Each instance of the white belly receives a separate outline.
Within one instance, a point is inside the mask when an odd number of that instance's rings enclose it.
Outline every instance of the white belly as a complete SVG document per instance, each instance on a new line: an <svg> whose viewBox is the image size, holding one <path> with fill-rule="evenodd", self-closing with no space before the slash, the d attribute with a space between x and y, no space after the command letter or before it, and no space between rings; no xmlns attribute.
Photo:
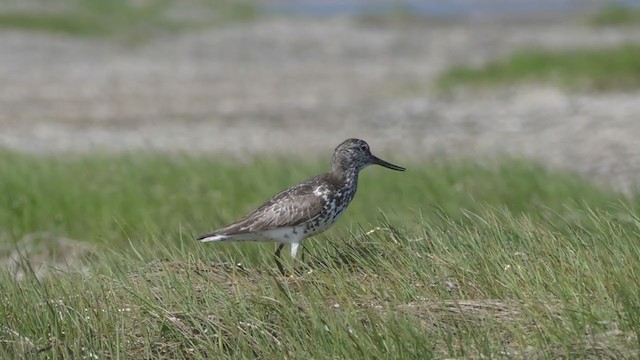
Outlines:
<svg viewBox="0 0 640 360"><path fill-rule="evenodd" d="M303 239L310 235L304 233L304 226L296 226L294 227L288 227L269 230L261 232L260 235L264 237L266 240L270 240L275 241L281 243L299 243Z"/></svg>

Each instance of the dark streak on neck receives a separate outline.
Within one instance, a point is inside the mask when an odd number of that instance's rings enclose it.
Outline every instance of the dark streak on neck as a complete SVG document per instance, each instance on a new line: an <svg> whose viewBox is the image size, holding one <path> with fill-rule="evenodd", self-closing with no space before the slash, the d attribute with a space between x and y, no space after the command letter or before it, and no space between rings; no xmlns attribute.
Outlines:
<svg viewBox="0 0 640 360"><path fill-rule="evenodd" d="M343 164L332 164L331 171L327 174L333 184L337 185L341 187L348 186L355 182L354 186L357 185L359 170L354 167L348 167L340 166Z"/></svg>

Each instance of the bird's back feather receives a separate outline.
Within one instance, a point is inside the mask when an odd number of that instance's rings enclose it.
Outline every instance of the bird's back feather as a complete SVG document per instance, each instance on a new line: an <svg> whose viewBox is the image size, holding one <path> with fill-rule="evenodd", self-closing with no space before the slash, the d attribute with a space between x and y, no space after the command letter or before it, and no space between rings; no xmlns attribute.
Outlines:
<svg viewBox="0 0 640 360"><path fill-rule="evenodd" d="M300 184L285 190L279 193L241 219L225 227L216 230L208 234L199 237L198 239L203 242L229 240L243 240L252 236L241 237L237 235L261 232L287 227L293 227L315 219L322 211L326 203L326 199L313 192L323 183L322 177L327 175L322 175L310 179Z"/></svg>

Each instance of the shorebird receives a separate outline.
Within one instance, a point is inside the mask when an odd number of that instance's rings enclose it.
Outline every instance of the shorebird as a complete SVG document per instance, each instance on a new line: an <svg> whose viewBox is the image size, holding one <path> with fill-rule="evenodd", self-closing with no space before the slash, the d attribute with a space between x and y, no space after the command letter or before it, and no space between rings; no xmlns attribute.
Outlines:
<svg viewBox="0 0 640 360"><path fill-rule="evenodd" d="M357 189L359 171L370 165L378 165L397 171L405 171L405 168L387 162L373 155L367 143L359 139L348 139L336 147L332 158L330 171L314 177L284 190L234 223L197 238L200 242L233 241L273 241L279 243L274 255L279 271L284 275L285 273L280 260L280 253L285 244L290 244L291 256L295 258L299 247L303 240L326 230L332 226L354 197Z"/></svg>

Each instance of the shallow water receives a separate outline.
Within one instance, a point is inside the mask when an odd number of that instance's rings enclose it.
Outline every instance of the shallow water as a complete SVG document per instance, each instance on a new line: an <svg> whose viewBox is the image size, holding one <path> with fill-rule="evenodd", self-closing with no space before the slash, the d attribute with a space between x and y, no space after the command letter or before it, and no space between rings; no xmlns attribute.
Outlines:
<svg viewBox="0 0 640 360"><path fill-rule="evenodd" d="M535 1L527 0L452 0L448 1L436 0L308 0L304 1L284 0L268 0L263 5L267 12L301 15L350 15L383 12L397 9L427 16L465 16L520 15L550 13L562 13L582 11L612 5L640 7L640 0L539 0Z"/></svg>

